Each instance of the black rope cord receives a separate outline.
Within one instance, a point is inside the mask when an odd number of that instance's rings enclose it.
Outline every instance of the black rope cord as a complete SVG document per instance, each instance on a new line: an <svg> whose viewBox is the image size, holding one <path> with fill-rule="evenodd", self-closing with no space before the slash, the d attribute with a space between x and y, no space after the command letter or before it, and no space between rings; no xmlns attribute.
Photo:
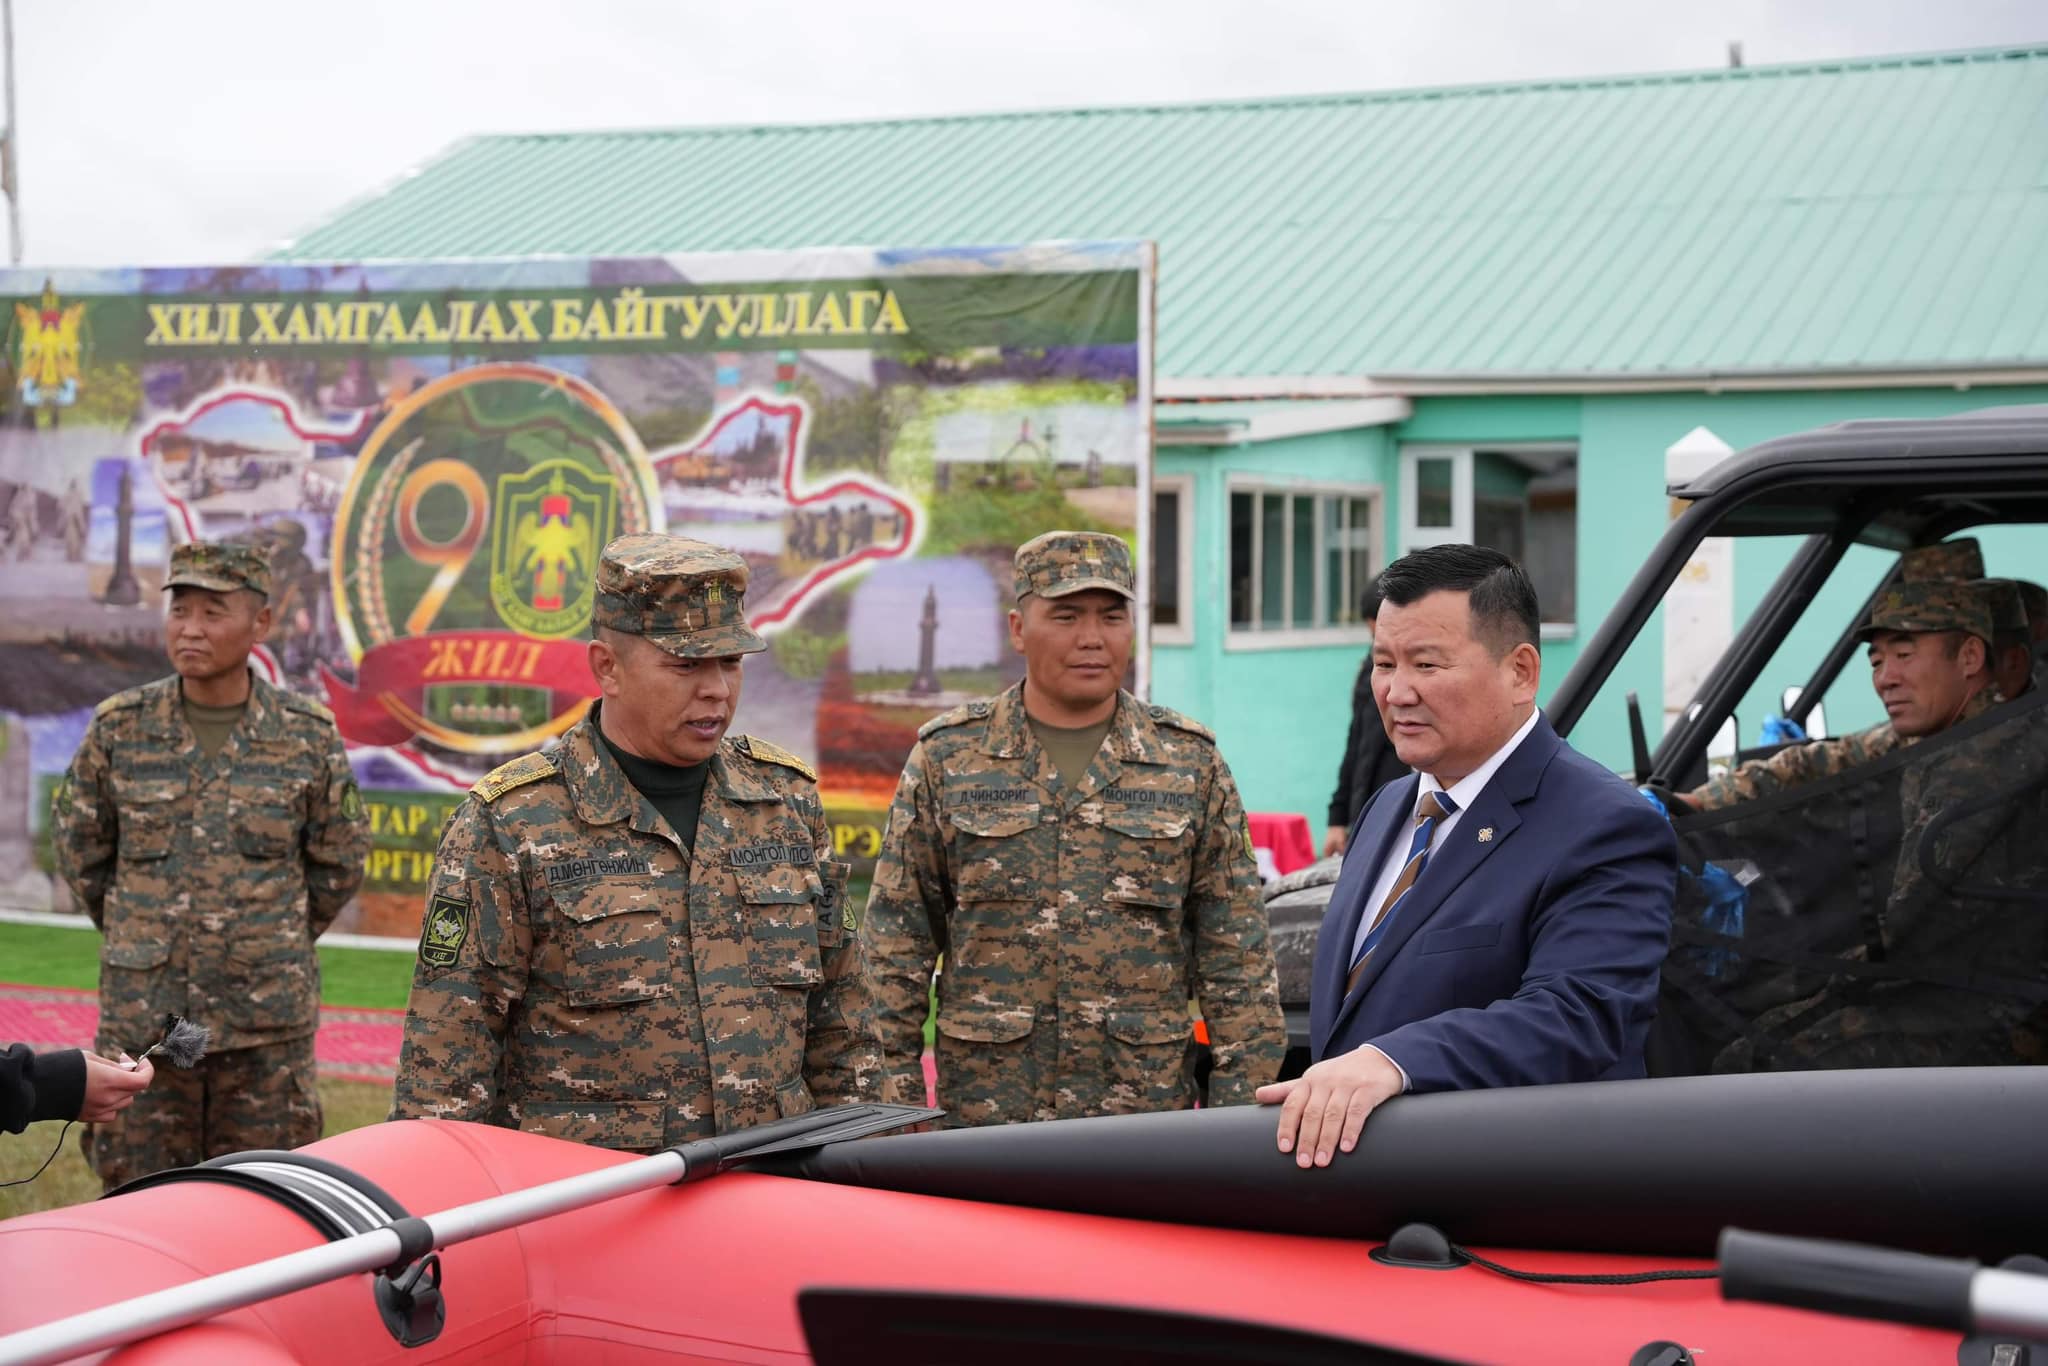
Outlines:
<svg viewBox="0 0 2048 1366"><path fill-rule="evenodd" d="M1462 1246L1452 1243L1449 1251L1463 1260L1495 1274L1519 1281L1534 1283L1600 1285L1622 1286L1669 1280L1693 1280L1716 1279L1720 1274L1718 1268L1698 1269L1666 1269L1624 1274L1581 1274L1537 1273L1515 1269L1478 1256Z"/></svg>
<svg viewBox="0 0 2048 1366"><path fill-rule="evenodd" d="M60 1130L57 1141L49 1154L35 1172L26 1177L0 1182L0 1189L29 1183L41 1176L47 1169L63 1146L64 1139L75 1120L67 1120Z"/></svg>

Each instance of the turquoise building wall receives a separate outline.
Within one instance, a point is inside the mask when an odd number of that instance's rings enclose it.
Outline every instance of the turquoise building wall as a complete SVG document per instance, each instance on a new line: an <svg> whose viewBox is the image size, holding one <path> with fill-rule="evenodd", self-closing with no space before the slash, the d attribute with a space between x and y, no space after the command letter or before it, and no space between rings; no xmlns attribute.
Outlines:
<svg viewBox="0 0 2048 1366"><path fill-rule="evenodd" d="M1665 450L1697 426L1706 426L1737 451L1777 436L1849 419L1933 416L2004 404L2048 402L2048 387L1960 391L1950 388L1870 391L1419 398L1405 423L1239 446L1162 448L1154 461L1159 475L1191 475L1194 488L1193 645L1152 647L1152 696L1214 727L1250 810L1300 811L1320 835L1346 732L1350 694L1363 651L1352 643L1255 650L1227 649L1228 479L1235 472L1267 479L1378 485L1382 492L1379 565L1400 552L1399 453L1404 444L1578 443L1577 628L1569 638L1544 641L1543 698L1560 682L1666 528ZM1737 713L1746 745L1785 685L1801 683L1890 562L1890 556L1859 547L1768 667ZM1571 737L1578 749L1619 770L1630 760L1623 695L1638 692L1653 745L1661 729L1663 620L1655 614ZM1735 618L1738 625L1754 612L1798 543L1791 538L1740 542L1736 555ZM1980 532L1990 573L2048 582L2048 538L2035 530L2002 528ZM1826 697L1829 728L1839 734L1882 719L1861 665L1853 661Z"/></svg>
<svg viewBox="0 0 2048 1366"><path fill-rule="evenodd" d="M1228 649L1228 477L1241 473L1276 482L1377 484L1382 488L1377 566L1383 566L1397 529L1395 449L1386 428L1366 428L1238 446L1161 449L1154 460L1158 475L1189 474L1194 482L1193 645L1152 645L1151 697L1197 718L1214 729L1249 810L1302 812L1320 834L1348 723L1351 689L1365 652L1355 642L1292 648Z"/></svg>

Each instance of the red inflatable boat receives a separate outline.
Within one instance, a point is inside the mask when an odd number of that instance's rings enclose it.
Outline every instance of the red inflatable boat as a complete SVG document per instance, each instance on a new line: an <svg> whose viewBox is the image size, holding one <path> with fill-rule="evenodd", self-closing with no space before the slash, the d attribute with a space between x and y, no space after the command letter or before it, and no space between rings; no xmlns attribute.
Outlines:
<svg viewBox="0 0 2048 1366"><path fill-rule="evenodd" d="M637 1191L445 1245L412 1218L383 1233L408 1261L439 1245L439 1320L422 1346L400 1347L369 1274L352 1273L118 1348L120 1363L454 1362L1167 1361L1531 1362L1564 1366L1957 1363L1962 1335L1725 1300L1714 1278L1566 1285L1516 1279L1467 1256L1533 1276L1710 1271L1724 1224L1994 1261L2048 1244L2048 1071L2018 1068L1694 1078L1402 1098L1376 1114L1358 1151L1326 1170L1302 1172L1272 1147L1272 1111L1234 1109L881 1137L765 1157L715 1179ZM248 1183L185 1179L0 1224L0 1336L0 1362L37 1360L30 1330L260 1262L317 1248L347 1233ZM303 1150L334 1172L353 1173L386 1213L422 1215L655 1162L490 1127L411 1121L356 1130ZM1440 1228L1453 1254L1409 1226ZM1390 1265L1391 1251L1441 1265Z"/></svg>

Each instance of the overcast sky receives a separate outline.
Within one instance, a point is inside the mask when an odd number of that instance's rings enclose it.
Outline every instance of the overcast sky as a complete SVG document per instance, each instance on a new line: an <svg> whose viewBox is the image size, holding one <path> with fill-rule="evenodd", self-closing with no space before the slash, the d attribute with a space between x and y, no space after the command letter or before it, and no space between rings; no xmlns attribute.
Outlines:
<svg viewBox="0 0 2048 1366"><path fill-rule="evenodd" d="M2048 41L2048 5L2039 0L1730 0L1715 4L1628 0L1031 0L912 4L901 0L721 0L14 0L21 205L27 264L200 263L254 258L466 136L490 132L836 120L1042 107L1163 102L1705 68L1725 64L1727 41L1740 38L1750 65Z"/></svg>

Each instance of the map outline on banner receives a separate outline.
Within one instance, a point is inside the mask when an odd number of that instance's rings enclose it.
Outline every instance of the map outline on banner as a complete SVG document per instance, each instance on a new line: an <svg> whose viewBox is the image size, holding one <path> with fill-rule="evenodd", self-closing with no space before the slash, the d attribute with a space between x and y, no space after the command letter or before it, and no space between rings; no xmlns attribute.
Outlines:
<svg viewBox="0 0 2048 1366"><path fill-rule="evenodd" d="M275 629L251 658L259 676L327 702L341 725L376 840L366 891L341 928L413 935L439 824L482 771L551 741L588 711L588 581L604 539L635 527L697 537L737 550L751 567L747 612L769 648L749 658L739 725L816 764L836 855L871 859L896 773L924 718L1016 681L1004 620L1014 544L1053 527L1111 530L1132 541L1148 597L1152 251L1147 243L1079 242L1012 247L41 271L0 273L15 307L0 436L0 641L18 664L0 684L0 906L65 910L45 842L45 805L96 702L164 674L161 578L169 546L192 539L255 541L273 557ZM63 375L27 395L23 309L69 321ZM1132 684L1143 689L1144 622Z"/></svg>

